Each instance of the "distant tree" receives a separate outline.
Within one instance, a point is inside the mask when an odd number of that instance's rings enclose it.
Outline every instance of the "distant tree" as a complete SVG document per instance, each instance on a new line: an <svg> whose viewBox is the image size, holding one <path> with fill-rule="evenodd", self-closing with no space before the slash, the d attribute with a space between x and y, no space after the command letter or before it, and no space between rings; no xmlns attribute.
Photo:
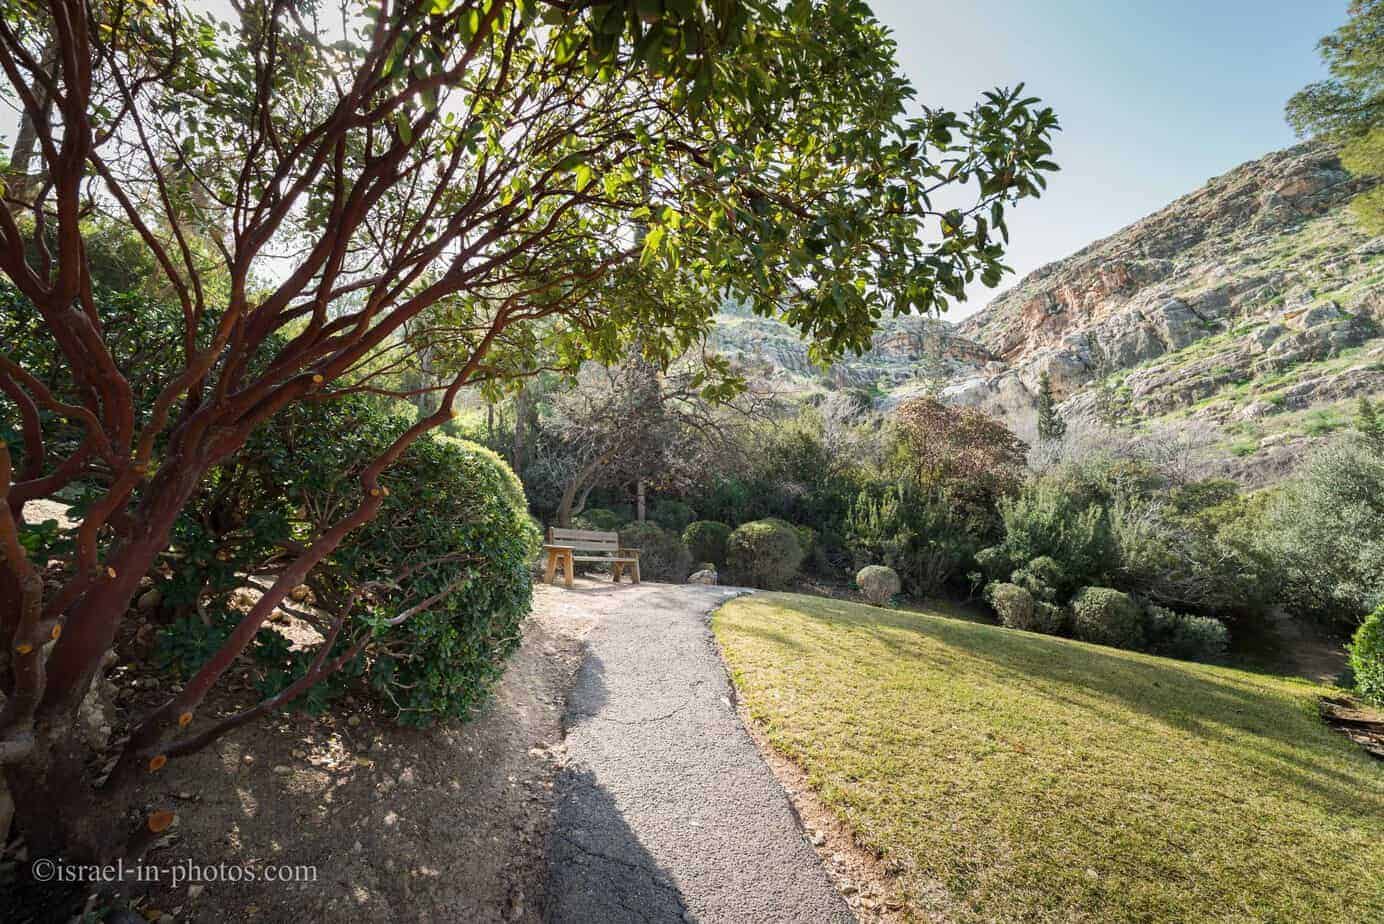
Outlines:
<svg viewBox="0 0 1384 924"><path fill-rule="evenodd" d="M961 504L986 512L993 511L1000 497L1017 491L1023 480L1028 446L997 419L975 408L954 408L932 398L920 397L902 403L892 416L897 440L890 462L924 491L939 491Z"/></svg>
<svg viewBox="0 0 1384 924"><path fill-rule="evenodd" d="M1065 434L1067 426L1065 421L1058 412L1052 390L1050 375L1046 370L1041 374L1039 384L1037 429L1040 442L1049 443L1060 441Z"/></svg>
<svg viewBox="0 0 1384 924"><path fill-rule="evenodd" d="M1377 453L1384 455L1384 419L1376 405L1365 396L1360 396L1357 413L1354 423L1354 427Z"/></svg>
<svg viewBox="0 0 1384 924"><path fill-rule="evenodd" d="M1384 0L1351 0L1349 20L1340 29L1320 40L1318 47L1332 77L1309 85L1289 99L1286 112L1288 120L1301 136L1324 136L1342 145L1342 163L1350 170L1360 176L1384 176ZM1384 232L1384 183L1358 196L1352 206L1364 226L1374 233Z"/></svg>
<svg viewBox="0 0 1384 924"><path fill-rule="evenodd" d="M582 511L591 492L596 488L646 479L663 488L684 486L720 457L728 465L740 446L729 431L728 416L756 416L762 406L761 395L755 388L708 397L706 370L685 362L665 371L634 355L624 362L614 366L586 365L577 377L551 397L551 414L546 424L556 437L551 442L565 453L568 473L556 512L557 525L567 528Z"/></svg>

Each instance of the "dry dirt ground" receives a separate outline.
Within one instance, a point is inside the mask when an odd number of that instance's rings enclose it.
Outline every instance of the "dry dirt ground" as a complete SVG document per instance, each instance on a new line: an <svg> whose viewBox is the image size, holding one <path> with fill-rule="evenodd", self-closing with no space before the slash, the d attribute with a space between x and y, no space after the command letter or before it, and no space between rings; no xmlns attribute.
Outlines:
<svg viewBox="0 0 1384 924"><path fill-rule="evenodd" d="M290 716L239 731L201 754L170 763L147 795L151 805L175 804L179 820L145 862L168 870L183 865L247 867L263 877L268 867L312 867L317 881L179 883L137 887L135 909L146 920L238 922L341 921L540 921L544 905L545 851L557 770L561 763L565 696L582 658L582 639L600 606L565 607L561 596L543 587L525 627L523 644L510 663L491 703L471 723L423 730L405 729L358 712L357 718Z"/></svg>

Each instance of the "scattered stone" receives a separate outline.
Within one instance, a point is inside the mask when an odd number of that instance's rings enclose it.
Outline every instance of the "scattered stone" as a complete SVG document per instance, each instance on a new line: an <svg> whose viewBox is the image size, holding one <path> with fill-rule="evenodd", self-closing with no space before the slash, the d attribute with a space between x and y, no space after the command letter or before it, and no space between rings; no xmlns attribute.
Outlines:
<svg viewBox="0 0 1384 924"><path fill-rule="evenodd" d="M715 570L705 569L694 573L687 579L689 584L711 585L713 586L718 584L718 575Z"/></svg>
<svg viewBox="0 0 1384 924"><path fill-rule="evenodd" d="M405 768L399 775L398 781L399 785L410 786L416 782L415 772L412 768Z"/></svg>
<svg viewBox="0 0 1384 924"><path fill-rule="evenodd" d="M255 762L255 758L250 754L246 754L242 756L242 761L246 766L251 765Z"/></svg>
<svg viewBox="0 0 1384 924"><path fill-rule="evenodd" d="M206 887L201 884L193 884L188 887L187 896L189 900L195 900L200 897Z"/></svg>
<svg viewBox="0 0 1384 924"><path fill-rule="evenodd" d="M305 584L301 584L294 587L289 594L290 599L296 602L305 602L310 600L314 596L309 586Z"/></svg>
<svg viewBox="0 0 1384 924"><path fill-rule="evenodd" d="M811 832L810 840L814 847L822 847L826 842L826 837L822 832L818 831Z"/></svg>
<svg viewBox="0 0 1384 924"><path fill-rule="evenodd" d="M351 727L358 727L362 721L359 715L351 715L347 720L347 724Z"/></svg>
<svg viewBox="0 0 1384 924"><path fill-rule="evenodd" d="M286 765L281 765L273 766L273 773L280 775L286 775L291 774L292 768Z"/></svg>
<svg viewBox="0 0 1384 924"><path fill-rule="evenodd" d="M300 760L305 759L307 755L305 751L300 749L294 749L291 753L293 758Z"/></svg>

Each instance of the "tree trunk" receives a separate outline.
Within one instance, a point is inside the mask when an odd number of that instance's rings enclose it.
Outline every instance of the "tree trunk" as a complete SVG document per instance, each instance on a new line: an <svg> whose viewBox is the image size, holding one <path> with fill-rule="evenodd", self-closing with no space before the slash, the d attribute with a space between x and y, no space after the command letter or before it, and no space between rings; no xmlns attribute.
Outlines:
<svg viewBox="0 0 1384 924"><path fill-rule="evenodd" d="M10 160L9 170L11 174L9 196L27 203L39 185L29 171L37 143L37 131L30 113L25 108L21 113L20 122ZM47 118L52 108L52 100L45 85L37 81L31 89L42 110L43 118ZM56 62L57 48L55 40L50 37L44 48L42 62L45 70L52 74Z"/></svg>
<svg viewBox="0 0 1384 924"><path fill-rule="evenodd" d="M600 456L584 465L569 481L565 488L557 510L557 527L562 528L571 528L572 518L584 507L585 498L589 495L595 476L606 462L606 456ZM580 491L581 493L581 506L574 505Z"/></svg>
<svg viewBox="0 0 1384 924"><path fill-rule="evenodd" d="M641 477L636 484L636 501L637 521L641 523L645 522L646 518L646 504L645 481Z"/></svg>
<svg viewBox="0 0 1384 924"><path fill-rule="evenodd" d="M515 416L512 467L516 474L521 474L525 464L527 428L530 401L527 387L520 391L515 400Z"/></svg>

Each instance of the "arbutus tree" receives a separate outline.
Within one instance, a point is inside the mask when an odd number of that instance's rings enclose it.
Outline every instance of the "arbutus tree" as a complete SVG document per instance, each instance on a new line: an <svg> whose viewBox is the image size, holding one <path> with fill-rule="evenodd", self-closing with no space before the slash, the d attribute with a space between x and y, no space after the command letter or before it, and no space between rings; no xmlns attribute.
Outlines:
<svg viewBox="0 0 1384 924"><path fill-rule="evenodd" d="M167 0L8 0L0 10L0 69L34 151L0 207L0 272L39 317L38 337L60 357L60 375L42 377L26 366L27 344L0 344L0 393L16 439L0 443L0 629L5 645L0 765L17 821L34 850L103 858L139 850L171 820L165 809L133 819L124 801L133 779L213 740L246 717L199 715L204 700L281 600L382 504L381 475L422 433L443 423L462 388L498 389L535 372L543 356L569 371L585 360L616 363L635 342L648 362L662 363L700 342L727 291L799 329L822 359L865 346L881 313L943 310L973 279L1000 279L1006 204L1040 191L1056 119L1019 90L992 92L969 114L927 109L907 117L912 90L897 71L890 37L857 0L524 0L242 1L228 23ZM376 373L422 342L433 350L438 411L421 417L361 472L361 503L296 546L271 585L184 688L132 724L112 771L93 781L75 715L138 589L202 479L279 411L358 390L390 391ZM148 370L122 367L94 279L88 238L99 219L129 227L174 305L177 359L149 390L131 385ZM79 486L89 495L68 541L31 554L23 523L24 504ZM365 644L345 605L306 675L257 710L281 705L340 667ZM955 187L972 197L968 209L933 206L933 196Z"/></svg>

